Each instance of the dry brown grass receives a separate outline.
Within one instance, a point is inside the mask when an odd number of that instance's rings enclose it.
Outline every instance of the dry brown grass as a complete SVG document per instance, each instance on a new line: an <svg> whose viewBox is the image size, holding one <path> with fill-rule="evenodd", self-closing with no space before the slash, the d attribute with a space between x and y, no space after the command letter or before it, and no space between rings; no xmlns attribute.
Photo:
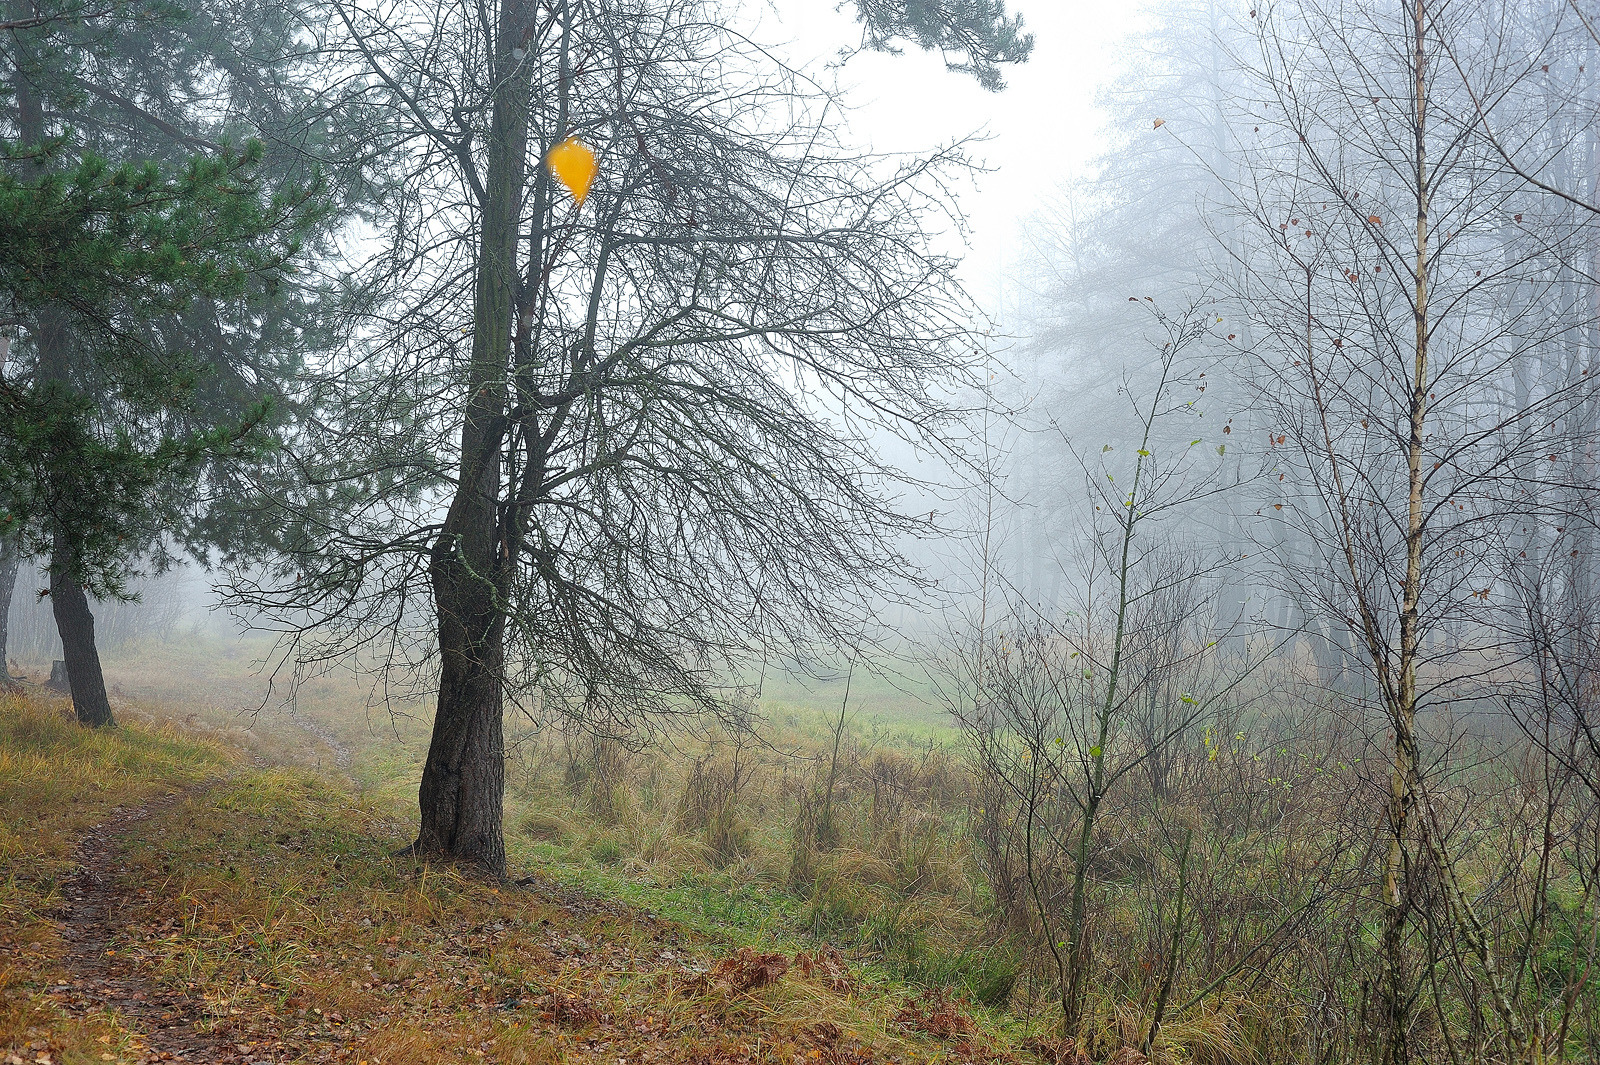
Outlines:
<svg viewBox="0 0 1600 1065"><path fill-rule="evenodd" d="M202 1004L201 1025L262 1059L379 1065L481 1060L539 1065L576 1061L718 1065L863 1065L927 1060L993 1058L1006 1047L979 1032L947 1042L893 1023L906 992L860 980L836 954L790 960L769 951L740 955L718 942L614 903L542 886L489 881L389 857L409 834L384 807L359 802L346 787L294 769L252 767L214 738L137 725L99 733L80 731L55 704L0 699L0 809L5 810L3 943L8 964L0 1044L69 1063L140 1060L148 1056L141 1036L101 1011L70 1017L51 992L65 955L48 922L54 887L65 873L75 838L115 803L142 800L206 781L130 828L125 846L126 922L115 950L156 984L184 988ZM734 979L754 966L761 980Z"/></svg>
<svg viewBox="0 0 1600 1065"><path fill-rule="evenodd" d="M52 1019L35 992L45 981L59 976L64 946L52 914L59 906L61 885L70 872L74 841L118 805L139 803L223 774L240 762L240 752L211 736L142 721L133 707L117 707L125 725L115 730L91 731L75 724L67 700L48 694L0 693L0 1045L22 1046L37 1041ZM123 1042L124 1036L108 1025L73 1021L61 1027L66 1037L76 1042Z"/></svg>

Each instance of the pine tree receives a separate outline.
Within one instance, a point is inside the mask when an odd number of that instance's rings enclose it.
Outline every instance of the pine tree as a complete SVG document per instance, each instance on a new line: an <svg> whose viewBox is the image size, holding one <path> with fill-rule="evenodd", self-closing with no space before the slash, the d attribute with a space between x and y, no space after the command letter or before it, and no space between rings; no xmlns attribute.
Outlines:
<svg viewBox="0 0 1600 1065"><path fill-rule="evenodd" d="M88 599L126 596L127 579L143 567L167 565L176 547L201 555L217 540L222 484L236 477L285 405L274 401L278 381L291 372L296 347L280 343L299 298L286 270L301 241L325 216L319 183L270 165L261 141L227 146L251 115L216 98L217 70L249 77L212 21L171 6L83 5L72 1L53 7L13 8L5 135L0 141L0 322L19 341L0 389L0 496L7 530L24 553L48 559L51 597L80 722L110 724ZM256 108L281 105L282 94L259 93Z"/></svg>
<svg viewBox="0 0 1600 1065"><path fill-rule="evenodd" d="M899 54L899 41L910 41L925 51L940 51L949 69L972 74L984 88L994 92L1003 88L1000 65L1026 61L1033 48L1033 35L1023 32L1021 15L1008 15L1003 0L856 0L857 15L864 28L864 48Z"/></svg>

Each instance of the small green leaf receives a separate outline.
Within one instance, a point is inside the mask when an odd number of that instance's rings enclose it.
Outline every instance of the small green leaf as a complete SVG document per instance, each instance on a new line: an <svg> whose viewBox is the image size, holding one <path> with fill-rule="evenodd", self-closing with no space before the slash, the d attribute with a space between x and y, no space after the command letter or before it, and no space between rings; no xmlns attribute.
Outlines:
<svg viewBox="0 0 1600 1065"><path fill-rule="evenodd" d="M1094 758L1099 758L1102 754L1102 747L1098 745L1090 747L1090 755Z"/></svg>

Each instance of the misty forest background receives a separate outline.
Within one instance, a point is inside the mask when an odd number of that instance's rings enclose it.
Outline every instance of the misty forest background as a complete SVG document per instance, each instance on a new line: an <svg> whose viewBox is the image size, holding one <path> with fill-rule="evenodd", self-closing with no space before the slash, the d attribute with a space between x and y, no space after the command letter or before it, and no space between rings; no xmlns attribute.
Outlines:
<svg viewBox="0 0 1600 1065"><path fill-rule="evenodd" d="M1586 0L1172 0L1131 16L1095 165L1040 204L991 279L962 268L964 205L983 195L981 138L890 156L859 143L836 79L857 52L929 49L995 94L1033 46L1023 22L989 0L858 0L835 67L788 68L741 5L710 0L191 0L13 0L0 13L0 448L6 660L29 689L63 673L84 728L151 716L277 736L416 821L411 854L499 875L530 870L688 921L831 944L884 978L947 991L1060 1063L1119 1049L1119 1062L1538 1062L1600 1058L1600 8ZM576 197L541 162L570 137L596 151L594 186Z"/></svg>

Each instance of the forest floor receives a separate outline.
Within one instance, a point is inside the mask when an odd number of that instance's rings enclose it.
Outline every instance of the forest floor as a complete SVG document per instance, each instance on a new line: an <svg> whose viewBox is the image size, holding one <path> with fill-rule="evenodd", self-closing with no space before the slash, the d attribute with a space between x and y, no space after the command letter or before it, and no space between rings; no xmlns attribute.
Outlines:
<svg viewBox="0 0 1600 1065"><path fill-rule="evenodd" d="M438 1061L714 1065L864 1065L921 1062L1002 1062L1068 1056L1035 1040L1028 1055L953 1000L864 977L830 950L797 954L731 944L632 906L534 877L491 880L394 856L409 838L393 809L360 799L346 780L292 767L234 735L126 718L123 727L91 733L74 725L61 699L0 695L0 1063L305 1062L389 1065Z"/></svg>

